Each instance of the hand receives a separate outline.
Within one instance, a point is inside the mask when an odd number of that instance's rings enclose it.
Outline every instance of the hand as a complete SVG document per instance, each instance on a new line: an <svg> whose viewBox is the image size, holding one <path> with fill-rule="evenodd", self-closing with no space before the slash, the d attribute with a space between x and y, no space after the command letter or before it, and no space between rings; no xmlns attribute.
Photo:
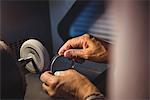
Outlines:
<svg viewBox="0 0 150 100"><path fill-rule="evenodd" d="M11 53L11 51L7 44L3 41L0 40L0 50L5 50L10 53Z"/></svg>
<svg viewBox="0 0 150 100"><path fill-rule="evenodd" d="M64 55L65 57L74 58L80 58L87 59L98 62L103 62L107 60L108 56L108 51L106 46L101 42L97 40L93 37L91 39L90 35L86 34L83 35L79 37L74 38L67 41L60 49L58 53L60 55Z"/></svg>
<svg viewBox="0 0 150 100"><path fill-rule="evenodd" d="M82 100L84 97L90 94L94 93L98 91L96 88L87 78L80 74L76 71L72 69L68 69L70 70L63 71L59 71L54 73L54 75L49 72L50 71L45 72L41 75L40 79L43 83L42 86L45 91L47 91L47 93L51 96L58 96L60 92L61 94L62 92L66 93L69 93L76 97L77 98Z"/></svg>

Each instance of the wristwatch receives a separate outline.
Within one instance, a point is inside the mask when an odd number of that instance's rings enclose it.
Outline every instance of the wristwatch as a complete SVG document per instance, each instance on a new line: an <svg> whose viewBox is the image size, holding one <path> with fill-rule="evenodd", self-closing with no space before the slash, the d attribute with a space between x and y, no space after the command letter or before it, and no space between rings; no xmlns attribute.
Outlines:
<svg viewBox="0 0 150 100"><path fill-rule="evenodd" d="M84 100L105 100L104 95L99 92L95 92L95 93L89 95L84 98Z"/></svg>

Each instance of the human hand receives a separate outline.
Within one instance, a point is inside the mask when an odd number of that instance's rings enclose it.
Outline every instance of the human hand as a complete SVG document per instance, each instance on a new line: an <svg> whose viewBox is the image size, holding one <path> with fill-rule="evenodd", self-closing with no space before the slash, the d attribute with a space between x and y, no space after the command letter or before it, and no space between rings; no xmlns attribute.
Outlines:
<svg viewBox="0 0 150 100"><path fill-rule="evenodd" d="M42 86L45 91L50 95L48 96L57 96L61 93L63 92L64 93L68 93L72 95L81 100L88 95L94 93L98 91L96 88L87 78L76 71L72 69L68 69L70 70L63 71L59 71L54 73L54 75L52 74L48 71L44 72L40 77L40 79L43 83Z"/></svg>
<svg viewBox="0 0 150 100"><path fill-rule="evenodd" d="M87 34L85 34L79 37L74 38L67 41L60 49L58 53L60 55L64 55L65 57L72 58L80 58L87 59L98 62L103 62L107 61L108 55L108 51L102 42L101 42L97 40L93 37L89 37L91 36Z"/></svg>

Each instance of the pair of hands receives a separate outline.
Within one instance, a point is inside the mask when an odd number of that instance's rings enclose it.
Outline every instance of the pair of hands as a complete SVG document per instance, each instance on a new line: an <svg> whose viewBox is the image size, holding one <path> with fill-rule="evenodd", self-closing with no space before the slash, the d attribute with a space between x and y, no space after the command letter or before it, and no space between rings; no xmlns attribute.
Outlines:
<svg viewBox="0 0 150 100"><path fill-rule="evenodd" d="M78 98L79 99L83 99L87 96L98 91L96 87L84 76L80 74L76 71L72 69L68 69L70 70L62 71L58 71L53 74L50 73L52 72L45 72L41 75L40 80L43 82L42 86L45 91L51 96L57 96L63 93L68 93ZM80 58L87 59L98 62L103 62L107 60L108 54L108 50L106 44L101 41L99 41L87 34L68 40L60 49L58 53L60 55L62 55L69 58Z"/></svg>

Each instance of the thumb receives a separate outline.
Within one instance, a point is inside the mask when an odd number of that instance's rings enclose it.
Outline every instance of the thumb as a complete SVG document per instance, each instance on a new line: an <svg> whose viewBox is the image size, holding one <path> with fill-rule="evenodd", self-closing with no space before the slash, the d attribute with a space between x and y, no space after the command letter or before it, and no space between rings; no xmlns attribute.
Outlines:
<svg viewBox="0 0 150 100"><path fill-rule="evenodd" d="M76 57L81 58L86 58L85 55L85 50L81 49L70 49L66 51L65 50L64 56L70 58L78 58Z"/></svg>

